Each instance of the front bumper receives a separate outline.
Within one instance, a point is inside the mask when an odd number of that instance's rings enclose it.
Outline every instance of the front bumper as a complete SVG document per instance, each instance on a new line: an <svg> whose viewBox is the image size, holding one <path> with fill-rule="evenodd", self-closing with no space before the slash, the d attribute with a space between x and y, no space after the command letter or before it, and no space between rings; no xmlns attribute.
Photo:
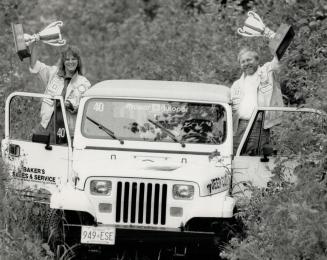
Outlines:
<svg viewBox="0 0 327 260"><path fill-rule="evenodd" d="M172 246L184 246L193 245L201 243L211 243L214 238L214 232L207 232L189 231L178 229L156 228L147 228L119 226L115 226L116 230L115 245L119 246L124 245L149 245ZM70 225L68 224L64 226L66 233L69 237L75 243L80 243L81 237L81 225Z"/></svg>

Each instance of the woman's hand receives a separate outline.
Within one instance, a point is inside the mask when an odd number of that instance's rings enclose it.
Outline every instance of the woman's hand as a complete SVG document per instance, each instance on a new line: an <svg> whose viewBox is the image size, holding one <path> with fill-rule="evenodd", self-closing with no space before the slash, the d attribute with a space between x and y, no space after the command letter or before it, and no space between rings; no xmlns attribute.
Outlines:
<svg viewBox="0 0 327 260"><path fill-rule="evenodd" d="M73 114L77 113L77 110L79 109L75 109L71 102L67 100L64 102L64 103L66 110Z"/></svg>
<svg viewBox="0 0 327 260"><path fill-rule="evenodd" d="M28 46L31 54L30 61L30 67L33 69L35 65L38 58L38 56L37 43L34 41L30 41L32 42L29 42Z"/></svg>

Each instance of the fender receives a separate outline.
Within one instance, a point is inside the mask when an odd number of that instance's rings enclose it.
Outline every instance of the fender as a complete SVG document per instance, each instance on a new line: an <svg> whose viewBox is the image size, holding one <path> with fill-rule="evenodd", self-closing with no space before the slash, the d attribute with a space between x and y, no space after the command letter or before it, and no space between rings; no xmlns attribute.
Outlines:
<svg viewBox="0 0 327 260"><path fill-rule="evenodd" d="M226 196L223 204L222 215L223 218L229 218L233 216L234 209L236 204L236 202L234 198L229 196Z"/></svg>
<svg viewBox="0 0 327 260"><path fill-rule="evenodd" d="M69 185L65 185L57 192L52 193L52 194L50 198L50 208L57 209L65 210L80 211L88 212L90 214L95 218L96 218L96 211L94 207L87 196L86 197L85 192L77 189L75 189ZM75 198L79 198L78 200Z"/></svg>
<svg viewBox="0 0 327 260"><path fill-rule="evenodd" d="M190 215L196 217L204 217L225 218L230 218L234 215L233 214L236 202L235 198L231 197L225 193L229 191L225 191L220 193L209 196L199 198L199 202L197 203L195 208L193 208L189 214Z"/></svg>

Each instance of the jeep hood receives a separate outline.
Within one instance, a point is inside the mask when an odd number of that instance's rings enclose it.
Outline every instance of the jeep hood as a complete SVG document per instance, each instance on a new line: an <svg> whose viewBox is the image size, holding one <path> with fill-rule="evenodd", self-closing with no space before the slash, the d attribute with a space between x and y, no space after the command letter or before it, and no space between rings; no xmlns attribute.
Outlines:
<svg viewBox="0 0 327 260"><path fill-rule="evenodd" d="M78 176L79 180L76 187L83 190L85 183L88 178L97 177L102 177L106 178L110 177L117 178L158 179L162 180L181 181L197 183L201 186L206 186L215 178L224 176L227 171L223 163L212 160L210 162L207 155L199 160L187 160L187 162L182 163L175 160L159 160L153 159L143 160L133 159L123 160L125 159L114 160L106 159L108 160L99 159L85 162L81 161L75 163L73 167L74 174Z"/></svg>
<svg viewBox="0 0 327 260"><path fill-rule="evenodd" d="M203 174L207 175L216 174L223 168L223 164L208 161L205 163L195 162L181 163L165 161L138 161L120 160L114 161L93 160L92 162L75 164L74 169L81 181L91 177L100 177L98 176L109 177L134 178L168 179L173 180L191 180L195 181L199 178L203 179Z"/></svg>

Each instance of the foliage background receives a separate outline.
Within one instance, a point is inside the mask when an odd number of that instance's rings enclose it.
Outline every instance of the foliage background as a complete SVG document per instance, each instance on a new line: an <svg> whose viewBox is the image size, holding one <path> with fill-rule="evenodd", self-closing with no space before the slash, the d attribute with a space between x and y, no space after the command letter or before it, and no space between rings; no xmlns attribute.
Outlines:
<svg viewBox="0 0 327 260"><path fill-rule="evenodd" d="M241 46L249 45L260 53L262 63L272 58L265 39L247 39L236 35L236 28L241 27L246 17L246 11L255 10L263 19L266 25L275 31L281 23L293 24L295 32L294 41L282 60L284 68L281 75L281 87L288 105L298 105L319 108L326 111L327 107L325 100L327 89L327 3L323 0L255 0L251 1L211 0L75 0L2 0L0 4L0 96L3 104L0 108L0 134L4 136L4 102L9 93L16 91L27 91L42 92L35 77L28 72L28 60L20 61L14 51L10 22L23 23L25 32L31 34L40 31L52 21L59 20L64 21L63 34L69 43L77 44L82 50L87 71L86 75L92 83L107 79L124 79L128 78L203 82L229 85L240 76L236 57ZM284 135L300 149L305 146L307 150L303 151L303 163L296 173L302 181L295 187L289 187L271 195L271 190L265 193L259 192L242 215L248 227L248 238L243 241L233 241L226 257L233 259L326 259L327 209L326 181L323 177L327 167L325 162L326 146L325 133L320 131L312 132L310 124L304 129L309 136L315 135L314 141L294 137L295 128L291 128ZM17 223L8 221L13 217L6 213L8 202L2 198L0 216L0 230L7 230L11 235L15 232L26 232L20 225L17 229ZM21 259L18 255L22 245L5 240L5 233L0 232L0 254L14 252L13 259ZM41 60L49 64L54 64L57 60L59 48L41 45ZM318 163L308 163L315 153ZM30 258L40 259L35 255ZM322 148L317 150L317 145Z"/></svg>

